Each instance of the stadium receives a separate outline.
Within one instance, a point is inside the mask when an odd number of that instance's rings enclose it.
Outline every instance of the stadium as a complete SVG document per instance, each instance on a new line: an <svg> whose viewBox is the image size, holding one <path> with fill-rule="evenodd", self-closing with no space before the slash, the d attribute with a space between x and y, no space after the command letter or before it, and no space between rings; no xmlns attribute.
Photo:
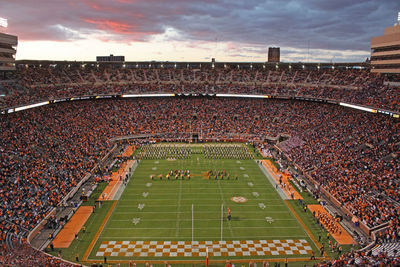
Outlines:
<svg viewBox="0 0 400 267"><path fill-rule="evenodd" d="M296 62L130 61L112 56L90 61L34 60L15 60L17 37L0 32L0 245L0 266L11 266L400 266L400 64L399 60L400 26L386 28L385 35L371 39L372 60L364 62Z"/></svg>

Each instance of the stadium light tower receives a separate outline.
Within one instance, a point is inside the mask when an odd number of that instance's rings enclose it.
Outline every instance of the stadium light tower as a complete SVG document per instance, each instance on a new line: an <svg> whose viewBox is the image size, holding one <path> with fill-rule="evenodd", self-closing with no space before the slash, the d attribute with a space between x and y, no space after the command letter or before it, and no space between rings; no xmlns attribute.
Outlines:
<svg viewBox="0 0 400 267"><path fill-rule="evenodd" d="M398 12L398 21L400 24L400 12Z"/></svg>

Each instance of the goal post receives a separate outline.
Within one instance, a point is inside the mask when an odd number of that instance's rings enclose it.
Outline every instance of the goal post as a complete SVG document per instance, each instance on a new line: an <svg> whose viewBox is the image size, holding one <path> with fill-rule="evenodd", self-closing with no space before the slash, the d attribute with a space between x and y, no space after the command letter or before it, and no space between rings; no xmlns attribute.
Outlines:
<svg viewBox="0 0 400 267"><path fill-rule="evenodd" d="M223 210L224 206L223 208L223 202L221 205L221 241L223 241Z"/></svg>
<svg viewBox="0 0 400 267"><path fill-rule="evenodd" d="M192 203L192 243L194 240L194 206Z"/></svg>

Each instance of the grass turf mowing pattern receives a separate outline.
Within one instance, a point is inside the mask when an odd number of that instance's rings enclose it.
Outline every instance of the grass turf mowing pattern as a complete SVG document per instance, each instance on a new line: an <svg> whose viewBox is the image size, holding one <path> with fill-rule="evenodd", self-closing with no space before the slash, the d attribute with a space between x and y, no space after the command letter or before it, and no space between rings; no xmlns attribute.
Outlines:
<svg viewBox="0 0 400 267"><path fill-rule="evenodd" d="M203 158L202 155L192 155L192 159L170 161L166 160L142 160L126 188L100 237L88 259L102 259L95 256L101 241L122 241L139 240L162 241L192 241L192 204L194 209L194 240L199 241L221 240L221 204L223 204L223 240L240 240L305 239L315 249L313 244L307 235L253 160L212 160ZM165 176L169 170L190 169L192 176L191 180L167 180ZM210 170L224 170L230 174L230 180L221 180L207 179L203 174ZM249 200L244 203L235 203L230 199L235 196L242 196ZM231 207L232 221L227 220L227 207ZM152 174L156 176L163 173L163 179L155 178L155 180L149 179ZM111 257L109 258L127 260L127 257ZM273 223L267 222L266 217L272 217ZM235 181L236 174L239 178Z"/></svg>

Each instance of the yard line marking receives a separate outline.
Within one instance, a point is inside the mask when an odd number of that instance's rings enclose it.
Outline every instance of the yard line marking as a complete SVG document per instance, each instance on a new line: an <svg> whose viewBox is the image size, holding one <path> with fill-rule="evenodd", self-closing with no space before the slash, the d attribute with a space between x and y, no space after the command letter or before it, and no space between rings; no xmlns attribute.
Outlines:
<svg viewBox="0 0 400 267"><path fill-rule="evenodd" d="M204 192L204 193L201 192L197 193L196 191L196 195L218 195L221 193L208 193ZM140 194L127 194L127 196L134 196L132 195L140 196L144 196L145 192L144 192ZM160 194L163 195L176 195L176 193L163 193L165 194ZM183 195L193 195L194 192L190 193L180 193ZM268 193L264 193L264 192L261 194L271 195L276 193L274 192Z"/></svg>
<svg viewBox="0 0 400 267"><path fill-rule="evenodd" d="M180 208L181 204L182 188L182 180L180 180L179 187L178 201L177 210L176 227L176 231L175 236L178 237L179 235L180 227L179 222L180 224Z"/></svg>
<svg viewBox="0 0 400 267"><path fill-rule="evenodd" d="M153 194L153 197L150 199L157 199L157 197L175 196L178 194L174 193L166 193L164 194ZM182 196L189 195L194 195L192 194L201 195L218 195L221 193L196 193L192 192L194 193L181 193ZM127 196L135 196L146 197L150 194L143 192L145 193L139 194L127 194ZM258 196L257 197L261 195L275 195L275 193L258 193L257 191ZM136 198L123 198L126 199L138 199ZM254 191L253 194L254 196ZM159 198L162 199L164 198ZM183 198L186 199L188 198ZM206 198L209 199L211 198ZM172 199L171 197L170 199Z"/></svg>
<svg viewBox="0 0 400 267"><path fill-rule="evenodd" d="M175 219L144 219L147 221L162 221L166 222L170 221L174 222L177 220ZM220 219L196 219L196 221L220 221ZM298 221L295 219L274 219L274 221ZM246 219L246 221L264 221L267 219L263 218L261 219ZM129 219L113 219L110 221L132 221ZM181 219L182 222L187 222L191 221L191 219Z"/></svg>
<svg viewBox="0 0 400 267"><path fill-rule="evenodd" d="M141 228L133 227L109 227L106 229L117 230L126 230L130 229L139 230L154 230L152 229L159 230L166 230L177 229L174 227L145 227ZM235 227L235 229L264 229L268 230L275 229L301 229L301 226L295 226L277 227L267 228L267 226L257 227L258 226L255 226L251 227ZM196 228L195 226L195 229L220 229L220 227L200 227ZM192 229L191 227L180 227L180 230L187 230ZM272 217L267 217L270 218Z"/></svg>
<svg viewBox="0 0 400 267"><path fill-rule="evenodd" d="M165 191L166 188L169 188L167 185L170 185L170 189L171 188L176 188L176 185L173 179L169 181L167 180L162 180L159 185L162 185L162 188L154 188L151 190L160 191ZM215 189L215 184L212 182L215 181L211 179L211 180L206 182L211 186L207 187L193 187L187 188L194 191L199 190L208 189L206 190ZM128 188L123 192L142 191L144 186L147 186L147 184L150 184L150 187L152 183L148 183L145 185L139 185L135 184L135 188ZM255 183L252 184L258 188L265 188L262 190L266 190L266 192L275 192L275 189L274 189L269 186L258 184L253 184ZM225 186L222 188L227 189L248 189L248 187L239 186L237 187L229 187ZM229 181L232 182L236 182L235 180L225 180L223 181L228 183L229 185ZM155 184L156 186L157 184L157 180Z"/></svg>
<svg viewBox="0 0 400 267"><path fill-rule="evenodd" d="M188 213L186 212L164 212L160 211L156 212L146 211L141 211L140 214L147 214L145 213L152 214L169 214L184 213ZM114 214L134 214L139 213L135 211L129 212L119 212L115 211ZM212 214L217 212L207 211L197 211L196 213ZM268 211L268 213L289 213L286 211ZM246 213L250 214L254 214L255 211L240 211L241 214Z"/></svg>
<svg viewBox="0 0 400 267"><path fill-rule="evenodd" d="M170 198L159 198L161 199L153 198L148 198L150 199L146 199L146 201L174 201L178 199ZM248 199L251 200L258 200L279 201L275 198L259 198L255 199ZM133 198L125 198L118 201L128 201L126 200L135 201L140 201L139 199ZM185 198L184 201L199 201L199 199L197 198ZM207 198L207 201L214 201L221 200L220 198Z"/></svg>
<svg viewBox="0 0 400 267"><path fill-rule="evenodd" d="M220 194L224 207L228 207L225 203L224 197L221 186L219 180L218 182L218 186L220 193ZM230 221L228 221L228 225L229 229L230 232L232 237L234 237L233 231L231 225Z"/></svg>
<svg viewBox="0 0 400 267"><path fill-rule="evenodd" d="M175 207L180 206L175 204L176 205L147 205L147 207ZM196 207L219 207L221 206L215 205L204 205L198 204L200 205L196 205ZM240 207L254 207L254 205L252 204L240 204L239 208ZM272 207L279 207L284 206L286 205L282 204L270 205L270 204L267 206ZM180 207L189 207L192 205L190 204L181 204ZM118 205L118 207L127 207L129 208L133 206L131 205Z"/></svg>

